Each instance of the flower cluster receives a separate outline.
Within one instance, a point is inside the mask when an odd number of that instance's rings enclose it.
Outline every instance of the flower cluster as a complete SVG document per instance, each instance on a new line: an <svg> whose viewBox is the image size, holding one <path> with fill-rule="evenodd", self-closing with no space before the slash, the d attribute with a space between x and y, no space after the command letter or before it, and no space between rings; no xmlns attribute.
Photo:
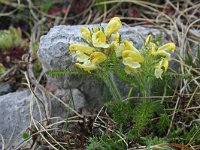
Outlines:
<svg viewBox="0 0 200 150"><path fill-rule="evenodd" d="M144 61L144 57L142 56L141 52L134 47L132 42L127 40L125 40L124 43L118 44L115 43L115 48L116 56L120 58L122 58L122 62L125 66L125 72L128 74L136 72L136 69L141 67L141 65Z"/></svg>
<svg viewBox="0 0 200 150"><path fill-rule="evenodd" d="M152 36L150 35L147 37L141 50L136 49L131 41L126 40L121 44L119 30L122 25L120 19L117 17L113 17L110 21L105 29L94 26L94 28L90 29L83 27L81 29L82 36L87 45L77 44L71 44L69 48L70 52L76 53L77 59L77 63L74 63L77 67L89 72L99 69L101 65L100 64L110 59L111 55L109 55L114 53L116 58L118 58L123 64L125 66L124 69L127 74L136 73L140 72L143 68L148 67L153 67L155 77L160 79L162 75L168 68L168 62L170 59L170 53L166 52L175 50L175 43L168 43L162 46L158 47L156 43L152 41Z"/></svg>
<svg viewBox="0 0 200 150"><path fill-rule="evenodd" d="M87 29L88 28L82 27L81 30L82 36L88 45L76 44L71 44L69 48L70 52L75 52L77 56L77 61L79 62L75 63L77 67L89 72L97 69L100 67L99 65L108 59L108 54L111 49L113 44L111 43L115 42L118 43L119 41L120 36L118 32L122 25L120 19L117 17L115 17L110 20L105 30L96 26L91 30Z"/></svg>
<svg viewBox="0 0 200 150"><path fill-rule="evenodd" d="M157 47L156 43L152 42L151 40L152 36L150 34L146 39L144 45L145 48L147 49L149 57L152 57L153 59L152 61L156 63L153 65L155 69L154 74L156 77L157 78L161 78L162 74L167 71L168 67L168 61L169 61L171 57L170 53L166 52L168 51L172 51L173 53L176 47L174 43L168 43L163 45L159 47Z"/></svg>

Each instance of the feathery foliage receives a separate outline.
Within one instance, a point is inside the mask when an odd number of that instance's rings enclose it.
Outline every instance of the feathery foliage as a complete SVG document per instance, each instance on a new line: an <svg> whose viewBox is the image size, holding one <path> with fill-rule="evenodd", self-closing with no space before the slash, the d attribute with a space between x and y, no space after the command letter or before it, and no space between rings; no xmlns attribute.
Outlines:
<svg viewBox="0 0 200 150"><path fill-rule="evenodd" d="M67 69L65 70L50 70L46 72L46 74L52 77L56 78L63 77L67 75L82 76L86 76L84 75L91 76L95 76L92 74L90 74L81 70L75 69L77 70Z"/></svg>

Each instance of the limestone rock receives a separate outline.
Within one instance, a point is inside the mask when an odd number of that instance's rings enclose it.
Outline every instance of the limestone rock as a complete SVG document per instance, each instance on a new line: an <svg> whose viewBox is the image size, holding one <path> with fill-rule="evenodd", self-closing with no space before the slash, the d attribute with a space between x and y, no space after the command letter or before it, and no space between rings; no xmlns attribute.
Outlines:
<svg viewBox="0 0 200 150"><path fill-rule="evenodd" d="M23 91L11 93L1 96L0 97L0 134L2 134L4 138L5 144L8 146L12 145L13 143L21 141L22 139L21 134L27 129L29 122L30 115L29 112L29 103L31 99L31 96L29 90L23 90Z"/></svg>
<svg viewBox="0 0 200 150"><path fill-rule="evenodd" d="M29 89L22 89L24 90L14 92L1 96L0 97L0 133L3 137L5 142L5 145L9 147L6 148L13 146L16 147L19 143L23 141L22 136L22 134L26 131L30 124L31 119L31 115L38 121L41 121L45 116L45 109L44 111L43 106L39 101L39 105L41 114L39 112L38 106L36 102L36 99L32 94ZM63 89L59 89L61 90L58 90L54 93L57 97L62 99L64 103L69 103L70 100L70 106L76 110L79 111L86 105L86 101L84 95L77 89L72 89L67 91ZM46 112L48 108L49 116L52 117L57 117L66 118L66 115L68 110L64 105L54 98L50 96L49 95L47 100L40 91L38 90L37 89L35 94L43 101L44 104L45 100L46 99L47 101ZM32 106L33 110L30 114L30 106ZM0 141L0 148L2 144L0 139ZM68 114L70 113L72 112L68 112Z"/></svg>

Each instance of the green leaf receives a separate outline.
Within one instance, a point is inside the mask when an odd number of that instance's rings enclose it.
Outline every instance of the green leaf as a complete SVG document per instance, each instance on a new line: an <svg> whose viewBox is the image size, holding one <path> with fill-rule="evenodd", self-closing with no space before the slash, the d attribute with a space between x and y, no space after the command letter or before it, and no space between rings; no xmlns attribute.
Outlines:
<svg viewBox="0 0 200 150"><path fill-rule="evenodd" d="M93 76L93 74L90 74L85 71L79 70L81 69L77 70L79 69L75 70L67 69L65 70L50 70L46 72L46 74L52 77L53 77L57 78L62 77L66 75L76 75L74 76L86 75Z"/></svg>
<svg viewBox="0 0 200 150"><path fill-rule="evenodd" d="M40 7L43 12L48 12L48 11L53 5L52 0L45 0L41 3Z"/></svg>
<svg viewBox="0 0 200 150"><path fill-rule="evenodd" d="M167 114L161 114L160 117L158 124L158 127L157 125L159 133L161 134L165 134L167 132L164 132L168 130L166 129L168 129L170 124L170 120Z"/></svg>
<svg viewBox="0 0 200 150"><path fill-rule="evenodd" d="M181 74L169 72L170 73L167 73L164 75L170 78L182 78L187 79L192 78L192 75L190 74Z"/></svg>
<svg viewBox="0 0 200 150"><path fill-rule="evenodd" d="M144 130L148 123L150 123L150 118L153 114L154 110L154 103L150 101L151 102L143 102L139 103L137 107L134 110L134 120L133 120L135 123L134 127L135 127L136 134L138 134L135 136L139 136L141 135L143 130Z"/></svg>
<svg viewBox="0 0 200 150"><path fill-rule="evenodd" d="M24 140L28 140L29 136L30 137L28 133L26 132L25 131L22 135L22 137Z"/></svg>
<svg viewBox="0 0 200 150"><path fill-rule="evenodd" d="M112 116L114 121L118 123L117 124L121 127L122 127L126 126L128 121L131 120L132 116L133 118L133 109L130 102L128 101L123 102L121 101L114 101L116 102L112 102L108 103L109 108L111 108L111 110L113 113L113 115Z"/></svg>

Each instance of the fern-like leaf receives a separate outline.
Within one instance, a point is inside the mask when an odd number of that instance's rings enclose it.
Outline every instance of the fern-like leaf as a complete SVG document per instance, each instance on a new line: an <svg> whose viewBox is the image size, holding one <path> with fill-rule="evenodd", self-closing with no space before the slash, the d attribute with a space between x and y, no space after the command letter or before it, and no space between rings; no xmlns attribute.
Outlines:
<svg viewBox="0 0 200 150"><path fill-rule="evenodd" d="M185 74L171 73L166 73L165 76L169 78L181 78L188 79L192 77L192 75L190 74Z"/></svg>
<svg viewBox="0 0 200 150"><path fill-rule="evenodd" d="M135 123L134 128L136 129L134 129L137 135L135 136L139 136L143 133L142 132L145 128L148 123L149 125L150 119L150 118L153 114L154 110L154 106L155 107L153 102L143 102L139 104L138 105L135 109L134 112L134 121Z"/></svg>
<svg viewBox="0 0 200 150"><path fill-rule="evenodd" d="M157 128L158 126L158 130L160 135L165 134L166 134L167 130L168 129L170 124L170 120L167 114L161 114L160 117L158 124Z"/></svg>
<svg viewBox="0 0 200 150"><path fill-rule="evenodd" d="M67 69L65 70L50 70L46 72L46 74L52 77L57 78L62 77L66 75L73 75L77 76L84 75L88 75L88 73L86 72L84 72L80 70L75 70Z"/></svg>

